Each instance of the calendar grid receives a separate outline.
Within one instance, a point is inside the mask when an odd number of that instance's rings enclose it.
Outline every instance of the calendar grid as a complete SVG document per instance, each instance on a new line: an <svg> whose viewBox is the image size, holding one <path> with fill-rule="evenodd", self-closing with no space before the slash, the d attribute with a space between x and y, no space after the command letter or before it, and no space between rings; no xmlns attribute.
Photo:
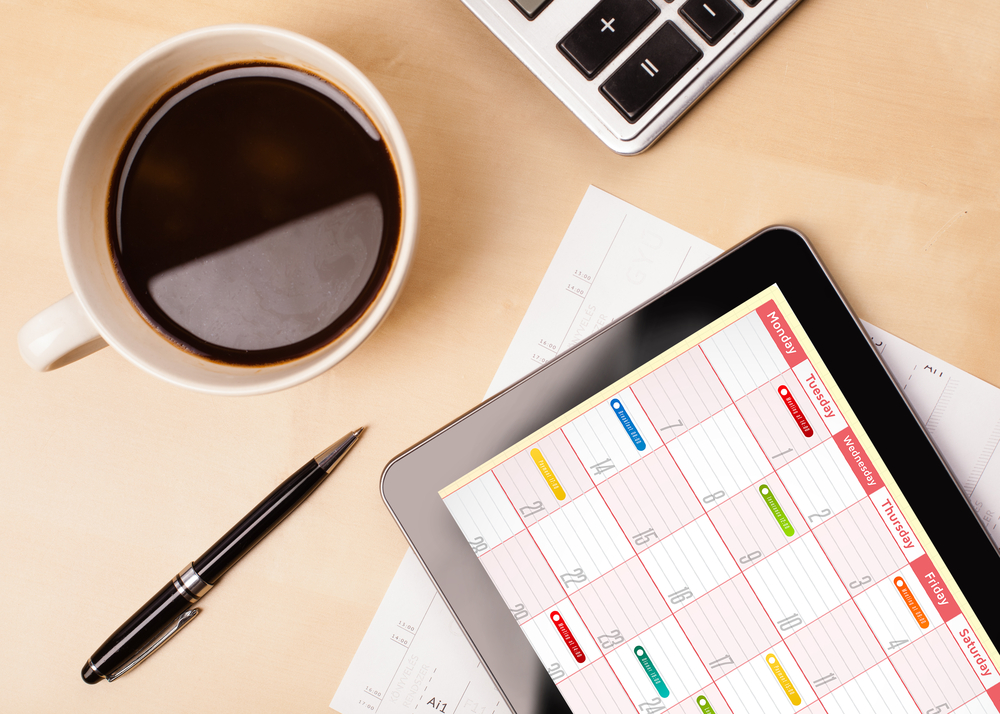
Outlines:
<svg viewBox="0 0 1000 714"><path fill-rule="evenodd" d="M530 524L524 520L524 516L520 513L519 509L515 509L521 519L524 526L526 528L530 525L534 525L547 518L550 514L541 517L534 521ZM486 550L481 552L480 557L491 551L497 547L501 546L513 537L513 535L497 543L496 545L492 546ZM810 450L805 452L789 462L789 464L794 463L794 461L801 458L801 457L817 448L827 441L832 441L832 437L826 440L815 445ZM593 484L592 486L585 491L581 492L578 496L574 497L573 500L589 493L592 491L596 490L600 491L597 484ZM865 500L872 500L866 496L849 505L854 505L858 502ZM655 451L644 457L644 459L654 455L657 452ZM460 488L465 488L471 484L464 484ZM684 525L688 525L696 519L692 519L693 520L688 522ZM666 445L664 445L659 448L666 449ZM511 505L513 506L513 501L511 501ZM780 479L780 475L776 477ZM670 451L667 451L668 456ZM582 466L583 461L580 461ZM694 493L693 489L691 493Z"/></svg>
<svg viewBox="0 0 1000 714"><path fill-rule="evenodd" d="M826 708L821 699L815 691L812 682L809 682L809 687L813 690L813 694L816 696L817 700L820 704L820 705L823 709L823 711L827 711ZM729 394L728 389L727 390L724 383L723 385L723 389L725 389L727 394L727 395L732 402L734 406L736 406L735 402L732 397L733 396ZM799 512L800 517L802 517L802 514L798 507L798 506L795 502L794 497L789 494L789 497L792 501L796 508ZM781 642L787 646L787 642L786 644L785 639L778 631L778 635L779 637ZM772 473L773 473L775 478L779 480L779 483L781 480L779 476L778 477L777 471L772 469ZM760 447L759 441L757 441L757 438L754 434L754 438L757 443L758 447L759 449ZM808 522L806 522L806 528L811 532L811 528L808 524ZM705 355L706 359L709 363L710 365L712 364L710 359L709 359L707 355ZM744 570L743 575L745 579L746 577L746 573ZM785 489L787 493L787 487L786 489L783 483L782 484L783 488L785 488ZM761 453L764 453L762 447L761 449ZM792 656L794 660L795 658L794 654L793 653ZM749 431L749 426L747 423L747 428ZM796 664L798 667L798 663L796 660ZM761 603L762 608L763 607L763 603ZM718 375L716 372L716 376L718 377ZM744 424L745 422L745 416L744 418ZM753 434L752 430L750 434ZM802 521L805 521L804 517ZM822 546L820 546L820 547L822 551ZM832 562L831 564L830 563L832 569ZM713 372L714 370L714 365L713 367ZM741 416L742 418L742 414L741 412ZM755 590L755 594L756 596L756 592ZM791 652L791 650L788 651ZM703 352L704 354L704 349ZM737 409L738 411L738 406ZM790 543L789 546L791 545ZM758 599L759 601L759 596Z"/></svg>
<svg viewBox="0 0 1000 714"><path fill-rule="evenodd" d="M699 660L700 660L703 667L705 667L706 672L708 672L709 676L714 680L715 678L711 673L703 660L699 654ZM711 517L707 510L703 510L703 515L708 518L710 523L715 527L715 525L713 521L712 523ZM780 641L783 641L783 638L781 638L780 633L775 628L775 633L779 638ZM663 598L663 594L655 584L655 581L654 583L654 587L657 587L657 591ZM679 466L678 467L675 461L675 466L677 466L679 471L681 472L682 477L684 477L683 474L683 470L681 470ZM687 483L688 487L691 488L691 490L692 494L694 494L694 490L690 487L690 483ZM733 559L735 563L735 558L730 551L730 557L733 558ZM688 639L690 643L690 636L688 636L686 632L685 635ZM724 694L723 696L720 691L720 697L721 695L725 701L725 699ZM730 401L735 407L735 405L732 401L732 400L730 396ZM635 556L638 557L638 551ZM682 626L681 628L682 632L684 631ZM738 575L734 577L740 577L740 575ZM664 602L666 602L666 600L664 597ZM720 585L717 587L721 587L721 583ZM693 646L692 644L692 649L694 649ZM641 401L640 403L639 401L640 405L641 407ZM647 413L647 417L648 419L648 415ZM685 477L685 481L687 481L686 479ZM728 546L726 546L727 548L728 550ZM727 702L727 706L729 706L728 704ZM709 364L711 365L710 361ZM633 393L634 395L634 390ZM728 392L727 395L728 397ZM638 397L637 400L638 402ZM669 450L668 453L669 455ZM671 457L672 459L672 454ZM640 561L641 563L641 558ZM647 572L648 574L648 569ZM731 706L730 709L732 708Z"/></svg>
<svg viewBox="0 0 1000 714"><path fill-rule="evenodd" d="M883 661L887 661L894 671L896 671L896 675L899 676L899 674L894 664L889 657L887 652L886 655L886 659ZM852 601L854 600L853 596L850 592L850 590L847 586L847 583L844 583L841 578L841 584L844 586L845 590ZM821 544L819 544L820 549L826 557L829 563L831 568L833 569L833 565L829 558L829 557L823 549ZM904 681L903 685L907 692L913 700L915 707L916 705L916 701L913 696L909 690ZM817 699L823 707L826 712L826 708L821 699L817 694ZM779 478L776 471L774 471L775 477L781 479ZM810 688L813 688L812 682L809 683ZM794 496L790 496L793 502L794 504ZM869 500L871 500L871 494L868 495ZM731 401L733 396L729 395ZM872 500L872 505L875 506L874 502ZM841 577L838 573L837 576L839 578ZM796 508L798 511L798 507L796 503ZM711 360L708 360L710 364L711 364ZM725 390L725 386L723 383L723 387ZM784 638L782 638L782 642L784 642ZM707 354L705 359L708 359ZM750 425L747 425L748 430ZM837 569L834 569L835 574ZM903 678L900 678L901 683ZM733 402L733 403L735 407L735 402ZM809 528L808 524L806 528ZM756 435L754 438L756 439ZM727 394L728 396L728 389ZM759 448L759 441L758 446ZM801 510L800 515L801 517ZM814 692L815 695L815 689Z"/></svg>
<svg viewBox="0 0 1000 714"><path fill-rule="evenodd" d="M785 318L789 310L775 290L730 316L658 366L592 400L572 416L441 495L554 680L583 712L593 710L578 698L590 691L605 709L651 714L689 704L713 712L712 702L733 712L809 711L838 714L859 697L875 697L893 710L914 712L988 702L1000 714L1000 688L976 671L951 619L961 614L944 588L905 515L889 492L817 365Z"/></svg>
<svg viewBox="0 0 1000 714"><path fill-rule="evenodd" d="M567 592L567 595L565 599L569 602L571 607L573 607L578 617L580 615L579 614L576 610L576 608L572 601L569 597ZM583 626L587 627L588 633L593 640L593 635L594 634L589 631L589 626L588 628L585 621ZM526 527L525 528L528 532L529 537L531 537L534 541L534 538L530 531L531 530ZM509 502L509 495L508 497L505 490L504 492L505 496L507 496ZM511 502L511 506L514 507L513 502ZM554 569L553 571L553 575L556 575ZM636 712L638 713L638 708L636 708ZM603 658L603 653L601 656L602 660ZM535 544L537 548L537 541ZM619 681L619 685L621 686L621 684ZM503 488L501 484L501 489ZM551 564L549 566L551 569ZM543 556L544 558L544 553Z"/></svg>
<svg viewBox="0 0 1000 714"><path fill-rule="evenodd" d="M713 526L716 530L718 533L718 528L712 519L707 509L706 508L705 514L709 519L709 521ZM785 638L781 636L781 635L777 628L775 628L775 632L778 636L779 640L782 644L785 644ZM731 403L735 408L735 401L733 401L732 397L728 392L728 391L723 383L723 389L726 390L726 393L729 398ZM736 557L732 554L731 550L724 540L723 541L723 542L733 560L736 561ZM712 365L711 360L709 360L707 355L704 355L704 350L699 345L699 349L702 349L702 352L708 362L711 367ZM759 595L758 597L756 591L754 591L755 597L757 597L758 601L758 603L759 601L762 608L763 608L763 604L760 600ZM825 712L827 711L825 707L819 699L819 697L817 697L817 701L820 701L820 705L823 709L824 713ZM736 576L738 577L742 576L745 580L746 578L746 572L742 570L741 571L740 576ZM774 474L775 478L779 478L777 476L776 470L775 472L772 468L772 473ZM812 690L812 684L810 683L809 685ZM763 449L761 449L761 453L764 454ZM772 649L774 645L775 643L771 645ZM760 448L759 443L758 441L758 448ZM747 584L750 585L749 581L747 581ZM718 379L718 375L716 372L716 376ZM749 431L749 427L747 424L747 428ZM713 372L715 371L713 365ZM753 592L753 589L751 585L751 589ZM794 653L792 656L794 660ZM756 437L754 437L754 438L756 442ZM796 661L796 665L798 666L798 664ZM737 410L738 412L738 408L737 406ZM721 539L721 535L720 533L720 537ZM721 378L720 381L721 383ZM742 413L741 416L742 418ZM745 419L744 422L745 424ZM801 512L800 515L801 517Z"/></svg>
<svg viewBox="0 0 1000 714"><path fill-rule="evenodd" d="M712 522L711 516L707 509L705 511L704 509L704 514L709 520L709 521L717 531L717 527L713 520ZM775 633L778 637L780 642L783 643L784 643L784 639L775 627ZM734 561L736 561L736 559L733 555L727 544L726 546L727 550L729 550L730 557L733 558ZM733 398L729 395L727 390L727 396L729 396L730 401L733 406L736 406L732 399ZM741 574L734 577L739 577L742 575L745 579L745 572L741 572ZM779 482L780 480L780 478L778 477L776 472L772 470L773 475L774 473L775 478L779 478ZM713 680L715 679L713 675L709 671L709 676L713 678ZM709 360L707 360L707 356L706 354L706 359L709 363L710 367L711 365L711 361ZM682 478L683 476L683 470L681 470ZM823 706L822 703L823 702L820 702L820 706ZM702 661L702 665L704 666L704 661ZM823 710L826 711L825 707L823 707ZM690 483L688 483L689 489L690 487ZM723 384L723 389L725 389L725 387ZM763 453L763 451L761 448L761 453ZM692 488L692 493L694 493L694 491ZM706 666L706 671L708 671L708 669ZM723 542L725 546L725 541L723 541ZM688 638L690 642L690 637L688 637ZM792 655L792 656L794 660L794 655ZM661 593L660 592L662 598L662 591ZM749 429L749 426L746 427ZM679 465L678 468L680 471ZM635 554L638 556L638 553ZM701 349L700 347L699 345L699 349ZM758 442L758 446L759 448L759 444ZM720 533L720 537L721 539L721 535ZM683 628L681 628L682 630L683 632ZM771 646L773 647L773 643ZM717 373L716 376L718 377ZM723 697L725 696L723 695L722 695ZM714 367L713 370L714 372ZM801 517L801 512L800 515ZM817 699L818 701L818 696Z"/></svg>
<svg viewBox="0 0 1000 714"><path fill-rule="evenodd" d="M797 455L782 465L782 468L793 464L797 461L801 460L805 456L818 448L828 442L833 441L833 437L828 437L828 438L814 445L808 449ZM549 513L537 519L530 524L524 520L524 517L517 508L516 510L525 527L527 527L544 519L548 517ZM573 501L580 496L584 495L598 486L591 478L592 486L585 491L581 492L578 496L573 497ZM473 483L471 482L459 485L453 493L456 493L460 490L468 487ZM652 456L657 451L653 451L642 459L648 458L648 456ZM668 444L667 442L664 442L661 448L667 448ZM501 465L505 463L514 457L512 456L500 464ZM577 454L577 458L580 462L581 466L584 464ZM718 412L710 416L715 416L722 411ZM736 406L732 402L730 406ZM495 474L495 470L491 470ZM776 470L772 470L776 473ZM589 470L588 472L587 472L589 477Z"/></svg>
<svg viewBox="0 0 1000 714"><path fill-rule="evenodd" d="M898 669L895 664L890 657L888 652L885 651L883 646L883 651L885 655L885 659L893 669L898 677L899 675ZM917 706L917 704L912 692L911 692L909 688L903 680L901 676L900 680L903 684L904 689L905 689L913 701L914 705ZM842 579L841 580L842 585L844 585L848 595L853 602L854 597L850 590L849 586L847 588L847 583L843 582L843 580L839 573L837 573L837 577ZM821 543L819 547L826 557L832 569L834 564L829 560L829 556L826 552ZM871 502L872 506L877 509L878 505L875 503L874 499L871 494L867 494L867 498L869 502ZM899 544L894 541L901 554L905 557ZM795 504L795 497L790 495L790 497ZM800 384L805 390L805 385L802 385L800 379ZM775 470L775 476L780 479ZM835 438L832 434L830 438ZM731 400L733 396L729 395ZM795 375L797 379L799 375ZM796 507L798 510L798 506L796 503ZM709 360L710 365L712 360ZM724 390L726 385L723 385ZM834 567L834 572L837 572ZM981 690L985 692L985 689ZM821 698L820 700L821 704L822 702ZM708 359L707 356L706 354L706 359ZM784 641L784 638L781 639ZM845 510L844 512L846 512L846 508ZM874 635L874 631L872 634ZM728 396L728 389L727 394ZM801 516L801 509L800 514ZM748 427L749 430L749 424ZM758 444L759 447L759 441ZM734 404L735 406L735 401ZM870 624L869 627L870 629ZM881 647L881 643L880 644Z"/></svg>
<svg viewBox="0 0 1000 714"><path fill-rule="evenodd" d="M684 632L683 628L680 628L682 632L688 640L689 645L691 645L692 651L694 651L706 673L707 672L711 678L711 674L705 664L700 655L698 654L690 640L690 637ZM666 599L661 591L654 581L653 582L654 587L657 593L659 594L665 605L667 604ZM637 552L633 546L634 557L639 560L640 563L643 563L639 557L638 550ZM622 528L622 534L628 539L628 534ZM646 569L647 575L649 575L648 571L644 563L642 568ZM661 441L661 448L665 448L665 446ZM652 626L654 627L661 623L657 622ZM618 522L616 517L616 522L621 529L620 523ZM664 621L669 618L665 618L659 622ZM648 628L647 627L647 631L652 629L652 627ZM581 466L583 466L583 463L581 459ZM579 454L577 454L577 458L579 459ZM602 499L605 497L601 494ZM598 492L600 495L600 491L598 488ZM650 579L652 582L652 578L650 575ZM669 617L673 617L672 613ZM620 679L618 684L621 684ZM607 505L606 500L605 501L605 505ZM631 547L631 541L629 541L630 545ZM652 455L653 451L649 454ZM623 688L624 691L624 685ZM595 486L596 488L596 483ZM609 510L610 512L610 507ZM728 707L728 702L727 705Z"/></svg>

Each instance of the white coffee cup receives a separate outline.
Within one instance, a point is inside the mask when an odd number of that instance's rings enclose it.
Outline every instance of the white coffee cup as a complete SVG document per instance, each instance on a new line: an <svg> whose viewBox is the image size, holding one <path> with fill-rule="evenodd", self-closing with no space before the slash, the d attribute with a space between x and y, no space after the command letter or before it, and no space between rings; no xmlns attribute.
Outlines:
<svg viewBox="0 0 1000 714"><path fill-rule="evenodd" d="M384 320L400 291L415 250L418 216L418 192L413 159L399 123L380 93L358 69L328 47L298 34L269 27L246 25L227 25L204 28L179 35L147 51L123 69L101 93L84 118L72 142L63 170L58 203L58 229L63 258L73 292L28 321L17 334L21 355L30 366L41 371L55 369L109 345L139 367L171 383L206 393L237 395L261 394L290 387L323 373L354 350ZM378 294L351 328L332 342L300 358L278 364L249 367L219 363L191 354L168 341L142 318L122 289L112 260L106 226L108 192L117 159L133 129L157 100L184 80L214 67L245 61L269 61L304 69L333 83L366 112L385 141L396 168L403 202L399 242L392 266Z"/></svg>

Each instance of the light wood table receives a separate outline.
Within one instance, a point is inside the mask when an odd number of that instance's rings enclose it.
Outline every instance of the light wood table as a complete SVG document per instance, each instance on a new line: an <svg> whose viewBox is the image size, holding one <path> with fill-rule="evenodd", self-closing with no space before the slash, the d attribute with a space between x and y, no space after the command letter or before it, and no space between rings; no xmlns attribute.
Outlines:
<svg viewBox="0 0 1000 714"><path fill-rule="evenodd" d="M608 151L456 0L51 0L0 1L0 320L0 592L0 657L4 670L0 709L11 712L324 712L407 546L378 495L381 469L396 453L479 402L588 184L592 183L725 249L769 223L789 223L809 236L860 316L995 384L1000 379L1000 4L967 0L919 5L903 0L807 0L648 153L627 159ZM172 35L201 26L230 22L267 23L309 35L345 55L373 80L395 110L412 146L423 192L420 242L410 280L395 310L374 337L326 375L282 393L242 400L202 396L159 382L108 349L53 373L34 374L17 355L16 331L31 315L70 292L55 236L57 189L62 163L76 126L99 91L134 56ZM308 457L362 423L370 429L333 478L221 582L192 626L140 668L112 685L85 686L78 674L85 660L115 627Z"/></svg>

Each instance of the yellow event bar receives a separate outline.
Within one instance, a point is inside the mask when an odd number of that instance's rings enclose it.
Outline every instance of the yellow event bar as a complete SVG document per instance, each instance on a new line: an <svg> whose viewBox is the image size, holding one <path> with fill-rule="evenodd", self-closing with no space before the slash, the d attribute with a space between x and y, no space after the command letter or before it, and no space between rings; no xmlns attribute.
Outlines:
<svg viewBox="0 0 1000 714"><path fill-rule="evenodd" d="M530 450L530 455L539 471L544 478L557 499L561 501L566 499L566 493L556 477L553 471L538 448L534 448Z"/></svg>
<svg viewBox="0 0 1000 714"><path fill-rule="evenodd" d="M773 673L779 683L782 687L786 695L793 706L799 706L803 701L777 658L773 653L769 653L765 658Z"/></svg>

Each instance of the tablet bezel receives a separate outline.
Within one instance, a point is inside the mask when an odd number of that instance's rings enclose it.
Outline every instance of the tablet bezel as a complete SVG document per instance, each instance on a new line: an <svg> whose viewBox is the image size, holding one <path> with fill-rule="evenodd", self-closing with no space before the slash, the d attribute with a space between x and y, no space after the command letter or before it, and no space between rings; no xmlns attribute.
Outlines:
<svg viewBox="0 0 1000 714"><path fill-rule="evenodd" d="M989 636L1000 637L1000 613L989 606L989 588L979 587L978 573L1000 563L997 551L862 328L806 238L792 228L772 227L759 232L698 271L393 459L384 470L381 485L383 499L512 709L518 714L570 711L440 498L438 491L773 284L778 285Z"/></svg>

